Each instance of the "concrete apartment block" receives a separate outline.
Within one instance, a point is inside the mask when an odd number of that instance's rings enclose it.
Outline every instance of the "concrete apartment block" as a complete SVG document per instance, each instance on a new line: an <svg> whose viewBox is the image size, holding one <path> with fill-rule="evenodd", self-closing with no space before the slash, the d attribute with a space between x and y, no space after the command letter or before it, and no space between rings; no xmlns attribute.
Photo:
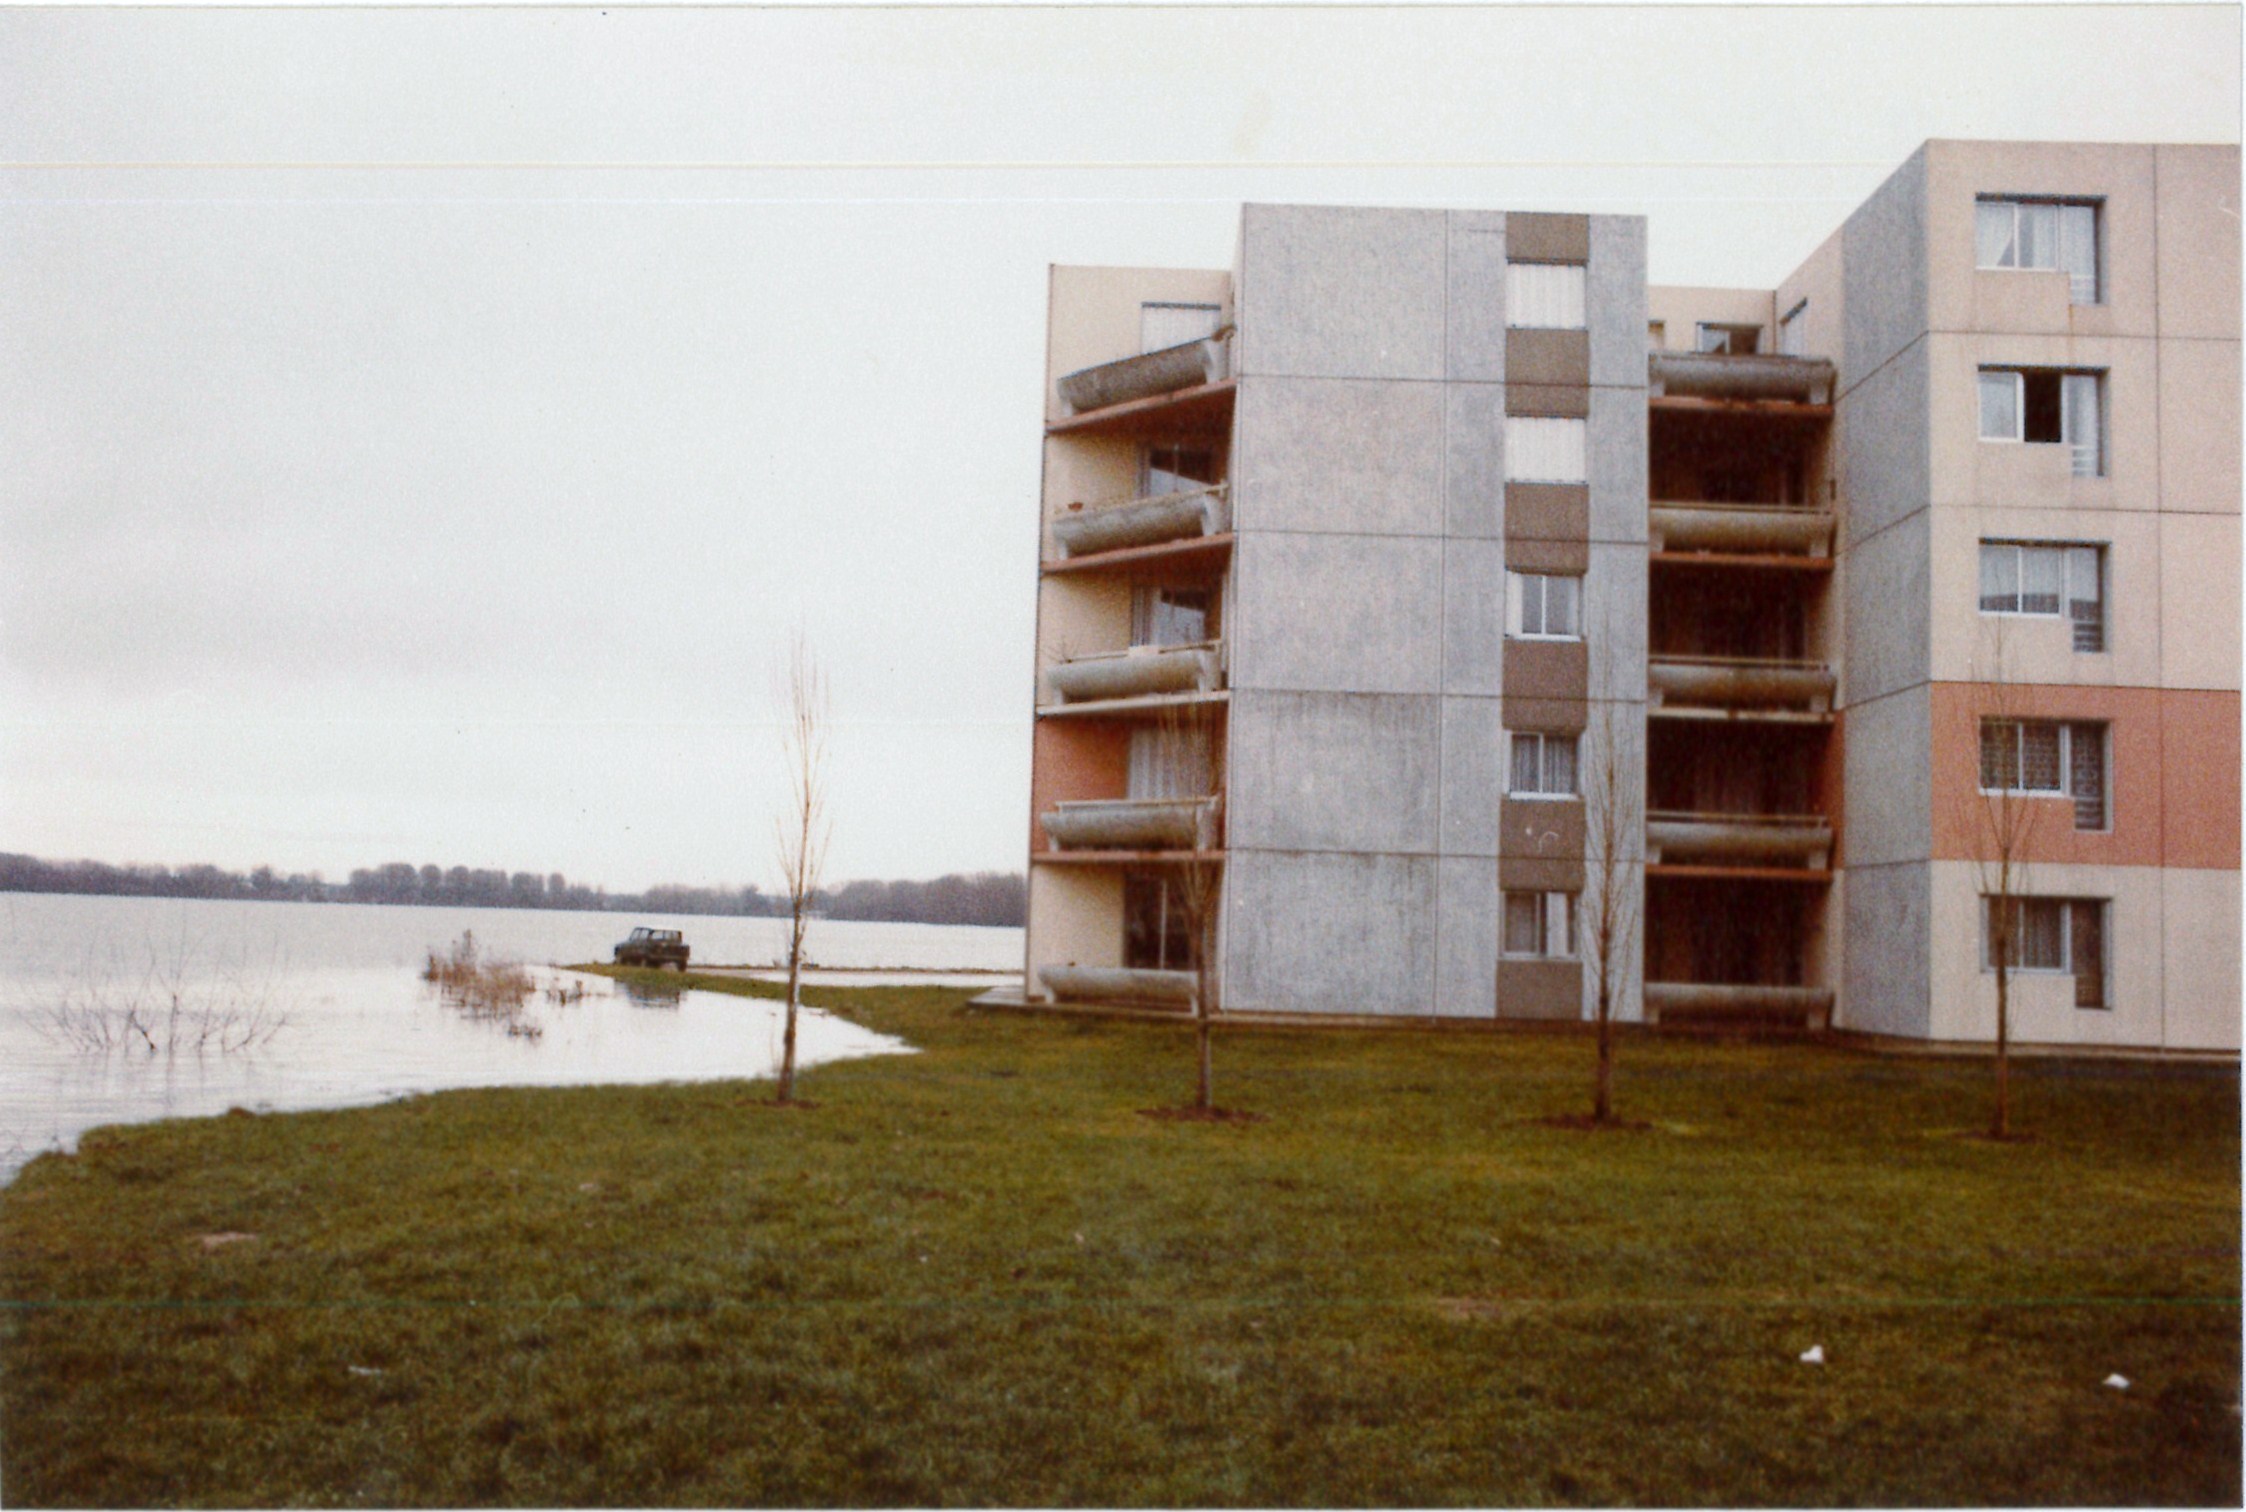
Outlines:
<svg viewBox="0 0 2246 1512"><path fill-rule="evenodd" d="M1188 1003L1206 955L1224 1013L1468 1020L1580 1020L1595 1009L1595 926L1610 877L1624 906L1614 1003L1620 1017L1974 1043L1990 1039L1988 782L2039 818L2024 861L2013 1038L2059 1046L2226 1052L2238 1047L2240 537L2238 163L2235 147L1927 142L1776 289L1649 287L1643 219L1546 213L1246 206L1231 271L1055 268L1048 344L1027 991L1033 1001ZM1188 877L1216 880L1211 917L1190 918Z"/></svg>

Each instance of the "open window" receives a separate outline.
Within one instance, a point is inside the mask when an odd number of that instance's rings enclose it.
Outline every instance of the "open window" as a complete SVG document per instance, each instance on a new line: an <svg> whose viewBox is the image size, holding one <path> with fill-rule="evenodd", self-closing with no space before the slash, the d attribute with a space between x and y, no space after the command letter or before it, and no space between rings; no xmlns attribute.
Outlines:
<svg viewBox="0 0 2246 1512"><path fill-rule="evenodd" d="M2101 298L2099 255L2099 208L2096 202L2014 197L1982 197L1976 203L1976 264L1982 270L2049 270L2067 273L2072 304L2097 304Z"/></svg>
<svg viewBox="0 0 2246 1512"><path fill-rule="evenodd" d="M2064 445L2070 448L2072 470L2076 476L2099 476L2106 470L2102 444L2103 374L2054 369L1983 367L1979 372L1979 435L1985 441Z"/></svg>

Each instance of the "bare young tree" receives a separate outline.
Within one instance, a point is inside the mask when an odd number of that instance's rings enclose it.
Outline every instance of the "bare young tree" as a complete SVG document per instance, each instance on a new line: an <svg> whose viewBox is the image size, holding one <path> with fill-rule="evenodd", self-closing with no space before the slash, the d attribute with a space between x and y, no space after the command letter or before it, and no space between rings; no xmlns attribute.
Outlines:
<svg viewBox="0 0 2246 1512"><path fill-rule="evenodd" d="M788 971L782 1053L775 1101L783 1105L793 1103L801 970L810 908L821 880L831 828L827 810L827 740L831 721L826 679L801 632L793 638L784 677L786 712L781 731L782 752L789 784L788 806L775 823L776 852L789 905Z"/></svg>
<svg viewBox="0 0 2246 1512"><path fill-rule="evenodd" d="M1614 1123L1612 1080L1614 1057L1613 1013L1614 1001L1626 983L1630 948L1636 937L1636 894L1630 885L1629 862L1633 826L1642 832L1643 819L1632 797L1638 785L1622 740L1627 732L1614 696L1596 701L1592 724L1579 744L1579 779L1583 792L1585 827L1585 874L1591 894L1577 921L1578 949L1588 955L1594 980L1596 1058L1592 1120L1601 1126ZM1611 674L1615 665L1611 636L1601 636L1597 654L1604 672ZM1618 692L1613 675L1603 678L1608 695Z"/></svg>
<svg viewBox="0 0 2246 1512"><path fill-rule="evenodd" d="M2017 929L2028 879L2027 857L2044 805L2021 790L2020 764L2025 758L2024 706L2017 686L2009 677L2002 617L1997 617L1984 634L1985 660L1977 658L1976 698L1978 776L1974 787L1958 794L1973 841L1996 991L1995 1058L1995 1102L1989 1136L2001 1141L2012 1137L2009 1074L2009 998Z"/></svg>
<svg viewBox="0 0 2246 1512"><path fill-rule="evenodd" d="M1212 1031L1218 991L1213 945L1215 917L1221 890L1221 865L1203 853L1199 824L1192 854L1168 870L1169 899L1182 915L1195 981L1192 1004L1195 1027L1197 1063L1195 1110L1214 1112ZM1220 801L1223 789L1223 751L1211 717L1190 705L1165 708L1158 730L1157 755L1167 781L1189 789L1199 789L1214 801Z"/></svg>

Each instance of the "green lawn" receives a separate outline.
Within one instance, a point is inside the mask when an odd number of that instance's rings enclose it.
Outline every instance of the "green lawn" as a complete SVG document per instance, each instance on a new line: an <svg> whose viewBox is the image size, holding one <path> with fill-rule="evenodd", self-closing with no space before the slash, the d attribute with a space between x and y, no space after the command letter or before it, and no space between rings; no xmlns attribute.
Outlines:
<svg viewBox="0 0 2246 1512"><path fill-rule="evenodd" d="M974 1015L960 993L918 988L821 995L925 1052L810 1071L807 1112L763 1107L769 1084L451 1093L368 1110L114 1128L28 1168L0 1199L0 1500L8 1504L1302 1504L2239 1502L2240 1124L2234 1073L2040 1064L2018 1072L2022 1146L1955 1138L1987 1116L1987 1067L1867 1058L1808 1046L1625 1041L1617 1097L1648 1132L1581 1134L1535 1121L1588 1102L1590 1044L1569 1037L1298 1032L1220 1037L1219 1100L1268 1120L1217 1126L1139 1117L1190 1092L1190 1040L1174 1027Z"/></svg>

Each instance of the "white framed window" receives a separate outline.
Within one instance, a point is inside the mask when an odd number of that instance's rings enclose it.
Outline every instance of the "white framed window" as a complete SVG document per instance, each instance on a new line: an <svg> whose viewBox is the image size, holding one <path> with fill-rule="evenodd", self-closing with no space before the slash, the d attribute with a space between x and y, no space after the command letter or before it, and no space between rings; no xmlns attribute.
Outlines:
<svg viewBox="0 0 2246 1512"><path fill-rule="evenodd" d="M1152 352L1204 339L1216 333L1221 322L1221 306L1211 303L1143 302L1141 306L1142 352Z"/></svg>
<svg viewBox="0 0 2246 1512"><path fill-rule="evenodd" d="M1743 324L1700 322L1696 326L1696 350L1703 353L1738 355L1753 355L1759 351L1762 328L1759 324Z"/></svg>
<svg viewBox="0 0 2246 1512"><path fill-rule="evenodd" d="M1580 640L1582 580L1581 576L1508 572L1507 633L1514 638Z"/></svg>
<svg viewBox="0 0 2246 1512"><path fill-rule="evenodd" d="M2101 298L2098 240L2099 208L2097 202L1990 196L1976 200L1976 267L1985 270L2052 270L2065 272L2069 278L2071 304L2096 304Z"/></svg>
<svg viewBox="0 0 2246 1512"><path fill-rule="evenodd" d="M1586 324L1586 268L1579 264L1507 262L1506 309L1507 325L1514 328L1583 329Z"/></svg>
<svg viewBox="0 0 2246 1512"><path fill-rule="evenodd" d="M2006 945L2008 971L2031 974L2072 975L2075 980L2075 1006L2086 1010L2110 1008L2106 949L2108 901L2104 899L2011 897L2011 927ZM1992 895L1982 895L1982 970L1995 971L2000 900Z"/></svg>
<svg viewBox="0 0 2246 1512"><path fill-rule="evenodd" d="M1507 957L1572 958L1576 955L1575 932L1575 895L1570 893L1507 890L1503 895L1502 951Z"/></svg>
<svg viewBox="0 0 2246 1512"><path fill-rule="evenodd" d="M2075 651L2098 652L2105 650L2104 546L2100 544L1982 540L1979 548L1979 608L1985 614L2064 618L2072 624Z"/></svg>
<svg viewBox="0 0 2246 1512"><path fill-rule="evenodd" d="M1980 439L1987 441L2061 444L2072 448L2072 470L2076 476L2099 476L2106 470L2102 445L2103 373L2050 369L1983 367L1978 376Z"/></svg>
<svg viewBox="0 0 2246 1512"><path fill-rule="evenodd" d="M1587 422L1580 418L1529 416L1508 416L1505 425L1505 459L1507 480L1517 482L1581 483L1587 482L1586 459Z"/></svg>
<svg viewBox="0 0 2246 1512"><path fill-rule="evenodd" d="M1795 304L1781 319L1778 330L1778 354L1786 356L1799 357L1806 356L1806 314L1809 300L1803 299Z"/></svg>
<svg viewBox="0 0 2246 1512"><path fill-rule="evenodd" d="M1571 798L1577 796L1577 736L1515 731L1510 740L1509 796L1527 798Z"/></svg>
<svg viewBox="0 0 2246 1512"><path fill-rule="evenodd" d="M2074 803L2076 829L2095 832L2107 828L2107 726L2101 723L1983 718L1980 724L1980 789L1984 793L2070 798Z"/></svg>

